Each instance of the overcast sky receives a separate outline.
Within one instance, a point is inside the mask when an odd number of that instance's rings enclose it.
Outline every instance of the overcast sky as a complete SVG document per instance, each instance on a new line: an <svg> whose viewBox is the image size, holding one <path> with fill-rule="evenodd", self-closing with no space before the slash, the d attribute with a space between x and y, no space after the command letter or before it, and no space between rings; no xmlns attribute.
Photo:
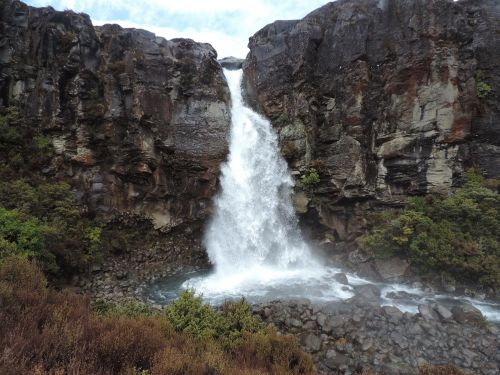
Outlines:
<svg viewBox="0 0 500 375"><path fill-rule="evenodd" d="M327 0L147 0L24 0L29 4L35 6L45 6L50 5L58 10L71 9L89 14L94 24L101 25L105 23L117 23L124 27L132 27L143 28L168 39L179 37L187 37L200 42L209 42L216 48L219 57L233 55L239 57L245 57L248 51L247 46L248 38L265 25L279 19L283 20L301 18L313 10L327 3Z"/></svg>

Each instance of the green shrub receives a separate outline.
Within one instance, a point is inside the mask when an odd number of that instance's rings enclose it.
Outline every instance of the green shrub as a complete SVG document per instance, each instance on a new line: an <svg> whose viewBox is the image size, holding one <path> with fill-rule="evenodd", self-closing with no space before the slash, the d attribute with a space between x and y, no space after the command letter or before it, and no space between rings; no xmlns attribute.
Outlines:
<svg viewBox="0 0 500 375"><path fill-rule="evenodd" d="M205 304L200 296L196 296L193 290L187 290L182 292L178 299L167 306L165 310L165 315L176 330L188 333L199 339L215 338L220 322L220 316L207 304Z"/></svg>
<svg viewBox="0 0 500 375"><path fill-rule="evenodd" d="M476 84L477 95L479 98L483 98L487 96L492 91L492 87L488 84L487 83L482 81L478 81Z"/></svg>
<svg viewBox="0 0 500 375"><path fill-rule="evenodd" d="M375 215L370 233L358 239L358 245L363 249L379 257L398 255L407 257L413 265L425 272L431 270L445 272L460 280L477 281L488 286L499 286L500 280L500 199L498 192L484 187L482 177L473 172L467 172L464 176L465 184L450 197L418 197L408 198L406 206L401 213L387 213Z"/></svg>
<svg viewBox="0 0 500 375"><path fill-rule="evenodd" d="M315 168L311 167L308 172L307 174L302 177L302 184L306 187L311 187L318 184L320 182L320 178L319 174Z"/></svg>

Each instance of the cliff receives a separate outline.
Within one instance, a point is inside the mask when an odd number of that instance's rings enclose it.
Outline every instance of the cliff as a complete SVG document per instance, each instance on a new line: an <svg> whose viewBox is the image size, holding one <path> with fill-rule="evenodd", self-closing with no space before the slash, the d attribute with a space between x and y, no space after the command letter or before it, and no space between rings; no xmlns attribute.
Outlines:
<svg viewBox="0 0 500 375"><path fill-rule="evenodd" d="M226 139L229 129L229 92L215 50L209 45L183 39L166 40L144 30L124 29L117 25L93 26L88 16L70 11L58 12L51 8L32 8L18 1L4 1L0 31L0 106L17 106L24 122L41 129L53 144L56 154L50 167L43 171L46 176L70 181L80 202L90 210L108 216L123 213L131 213L152 219L157 228L167 229L184 224L199 226L209 215L212 195L216 192L219 165L227 155Z"/></svg>
<svg viewBox="0 0 500 375"><path fill-rule="evenodd" d="M245 86L249 103L270 118L279 135L282 152L287 159L297 180L295 202L305 224L319 239L350 241L363 232L368 211L400 206L407 196L432 193L447 194L460 183L460 175L466 168L474 167L490 178L500 176L500 108L497 104L500 90L500 2L491 0L340 0L326 5L297 21L277 21L263 28L249 39L250 52L244 64ZM302 177L307 176L312 166L318 172L320 182L307 186L302 183Z"/></svg>

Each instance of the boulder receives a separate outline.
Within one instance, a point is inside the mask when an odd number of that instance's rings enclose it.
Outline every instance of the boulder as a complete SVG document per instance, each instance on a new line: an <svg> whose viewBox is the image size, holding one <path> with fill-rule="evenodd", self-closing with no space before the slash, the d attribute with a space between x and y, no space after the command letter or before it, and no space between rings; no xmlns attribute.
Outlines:
<svg viewBox="0 0 500 375"><path fill-rule="evenodd" d="M484 318L480 310L469 304L463 304L461 305L452 307L451 312L455 320L459 323L464 324L468 323L475 324L481 324L484 322Z"/></svg>
<svg viewBox="0 0 500 375"><path fill-rule="evenodd" d="M392 280L397 279L403 277L406 273L409 267L408 261L403 259L397 258L390 258L388 259L377 259L375 262L375 268L378 273L382 278L384 280Z"/></svg>
<svg viewBox="0 0 500 375"><path fill-rule="evenodd" d="M436 320L439 318L437 314L433 309L431 305L427 304L422 304L418 306L418 308L419 312L422 317L427 320Z"/></svg>
<svg viewBox="0 0 500 375"><path fill-rule="evenodd" d="M341 284L346 285L348 285L349 284L348 279L345 273L338 273L334 275L334 280Z"/></svg>

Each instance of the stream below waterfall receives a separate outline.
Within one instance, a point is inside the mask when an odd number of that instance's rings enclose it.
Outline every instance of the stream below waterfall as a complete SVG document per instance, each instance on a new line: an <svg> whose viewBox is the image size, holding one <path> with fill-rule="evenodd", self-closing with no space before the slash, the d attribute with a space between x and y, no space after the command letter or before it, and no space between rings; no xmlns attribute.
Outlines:
<svg viewBox="0 0 500 375"><path fill-rule="evenodd" d="M206 231L204 241L213 269L193 272L150 283L144 290L144 297L154 304L164 304L176 298L183 289L193 288L212 304L218 304L227 299L246 297L251 303L292 298L306 298L317 303L329 303L355 298L366 293L362 286L371 285L374 300L381 305L394 305L404 312L417 313L418 305L437 303L449 308L458 304L469 303L479 309L488 320L500 323L500 304L453 295L438 294L401 284L374 283L351 274L346 274L347 280L338 281L339 269L325 266L314 257L309 246L302 238L291 199L293 180L279 151L278 138L269 122L244 104L241 92L242 70L224 70L230 88L232 105L231 114L232 119L228 159L221 169L221 190L214 203L215 209L214 215Z"/></svg>

